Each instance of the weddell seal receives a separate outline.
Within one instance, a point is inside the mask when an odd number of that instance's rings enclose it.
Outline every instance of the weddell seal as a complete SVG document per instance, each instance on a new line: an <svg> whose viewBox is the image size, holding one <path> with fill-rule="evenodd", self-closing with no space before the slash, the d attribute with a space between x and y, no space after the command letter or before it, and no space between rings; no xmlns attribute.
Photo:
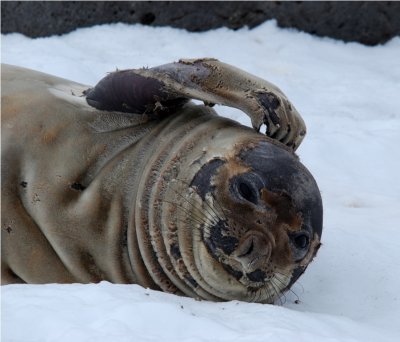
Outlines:
<svg viewBox="0 0 400 342"><path fill-rule="evenodd" d="M35 71L8 65L2 68L2 283L86 283L106 280L115 283L132 283L172 293L210 300L238 300L271 304L294 283L311 261L319 248L322 229L322 202L316 182L294 153L305 134L305 124L294 107L277 87L259 78L214 59L182 60L154 68L117 71L109 74L93 88ZM238 108L250 116L254 129L219 116L211 107L214 103ZM267 126L265 135L258 132L263 123ZM204 104L194 104L190 99L202 100Z"/></svg>

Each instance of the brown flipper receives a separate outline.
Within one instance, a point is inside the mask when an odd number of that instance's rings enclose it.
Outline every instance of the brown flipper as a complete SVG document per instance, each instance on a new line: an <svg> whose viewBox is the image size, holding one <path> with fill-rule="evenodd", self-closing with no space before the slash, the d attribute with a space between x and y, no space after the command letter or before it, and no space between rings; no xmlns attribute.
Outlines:
<svg viewBox="0 0 400 342"><path fill-rule="evenodd" d="M104 78L93 88L85 93L88 104L98 109L120 111L133 113L155 115L172 113L177 109L182 106L190 99L202 100L207 105L220 104L240 109L250 117L254 129L258 131L263 124L267 126L265 134L295 149L298 147L306 134L306 127L300 115L279 88L269 82L229 65L214 59L197 59L195 60L180 60L179 62L167 64L149 69L138 69L119 71L110 74Z"/></svg>
<svg viewBox="0 0 400 342"><path fill-rule="evenodd" d="M88 104L100 110L117 111L140 114L154 114L160 112L172 112L190 100L189 99L177 96L168 92L164 83L156 78L145 77L140 75L137 70L124 70L111 73L105 77L93 88L87 90L84 94Z"/></svg>

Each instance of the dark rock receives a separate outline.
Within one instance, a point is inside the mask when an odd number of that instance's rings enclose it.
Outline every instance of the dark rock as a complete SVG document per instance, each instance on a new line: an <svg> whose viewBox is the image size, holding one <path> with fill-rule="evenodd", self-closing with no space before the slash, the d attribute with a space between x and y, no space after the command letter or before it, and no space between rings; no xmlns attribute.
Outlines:
<svg viewBox="0 0 400 342"><path fill-rule="evenodd" d="M169 26L186 29L190 31L203 31L224 26L233 29L237 29L247 25L252 28L269 19L276 19L280 27L291 27L320 36L326 36L347 41L356 41L369 45L373 45L385 42L396 35L400 35L400 2L311 2L307 1L285 2L256 2L238 1L216 2L194 2L190 1L180 2L123 2L45 1L1 1L1 33L19 32L30 37L39 37L67 33L79 27L87 27L99 24L120 22L129 23L138 23L155 26Z"/></svg>

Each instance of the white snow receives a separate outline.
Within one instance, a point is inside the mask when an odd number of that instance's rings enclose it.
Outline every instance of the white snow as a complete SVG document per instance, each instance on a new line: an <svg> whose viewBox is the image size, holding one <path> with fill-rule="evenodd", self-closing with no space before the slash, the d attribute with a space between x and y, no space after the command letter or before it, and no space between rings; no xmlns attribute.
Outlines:
<svg viewBox="0 0 400 342"><path fill-rule="evenodd" d="M58 341L269 341L400 341L400 151L400 37L394 38L383 46L367 47L357 43L345 43L326 38L319 38L292 30L279 29L274 22L268 22L252 30L244 29L237 31L220 29L203 33L189 33L183 30L114 24L81 29L65 35L31 40L19 34L2 35L2 62L24 66L88 84L94 84L110 70L158 65L183 58L214 57L262 77L278 85L295 105L307 124L308 134L298 151L299 156L315 177L322 192L325 214L324 218L323 245L317 257L300 280L279 304L273 306L238 302L219 303L202 302L144 289L135 285L115 285L107 283L84 285L10 285L2 287L2 341ZM217 106L217 112L248 125L250 121L238 111ZM300 302L295 304L298 295Z"/></svg>

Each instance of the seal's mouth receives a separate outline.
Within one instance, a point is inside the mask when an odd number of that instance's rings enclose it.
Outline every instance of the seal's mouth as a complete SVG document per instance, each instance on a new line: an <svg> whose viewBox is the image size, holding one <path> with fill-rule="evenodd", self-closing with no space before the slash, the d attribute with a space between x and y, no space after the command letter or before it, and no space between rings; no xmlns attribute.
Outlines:
<svg viewBox="0 0 400 342"><path fill-rule="evenodd" d="M249 289L257 289L268 286L273 286L273 291L279 293L288 285L291 275L273 262L273 257L275 242L273 237L255 230L248 231L243 237L239 239L229 234L236 229L229 226L226 221L220 220L215 224L203 230L203 240L208 251L214 259L221 263L225 271Z"/></svg>
<svg viewBox="0 0 400 342"><path fill-rule="evenodd" d="M256 231L246 234L241 240L237 248L233 254L233 259L239 262L246 274L251 274L268 264L271 254L273 242L266 236Z"/></svg>

